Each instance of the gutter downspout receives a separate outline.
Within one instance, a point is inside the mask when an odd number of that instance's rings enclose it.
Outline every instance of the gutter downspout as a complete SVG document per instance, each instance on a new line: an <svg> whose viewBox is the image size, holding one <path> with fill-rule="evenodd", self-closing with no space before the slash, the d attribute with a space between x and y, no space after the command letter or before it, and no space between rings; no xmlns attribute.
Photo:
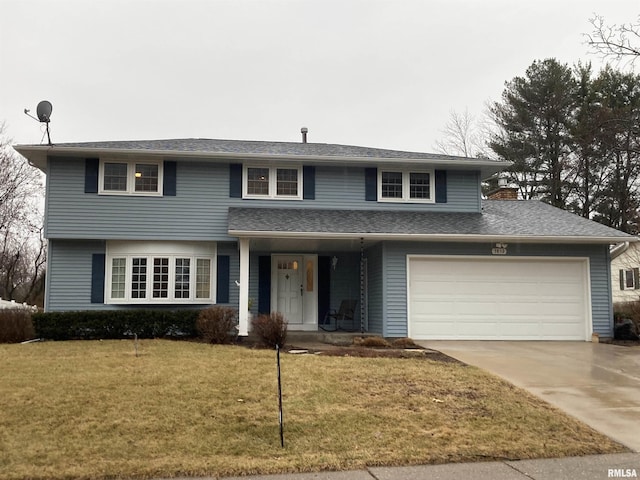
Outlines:
<svg viewBox="0 0 640 480"><path fill-rule="evenodd" d="M627 251L630 245L630 242L626 242L620 243L611 248L610 253L610 259L612 260Z"/></svg>

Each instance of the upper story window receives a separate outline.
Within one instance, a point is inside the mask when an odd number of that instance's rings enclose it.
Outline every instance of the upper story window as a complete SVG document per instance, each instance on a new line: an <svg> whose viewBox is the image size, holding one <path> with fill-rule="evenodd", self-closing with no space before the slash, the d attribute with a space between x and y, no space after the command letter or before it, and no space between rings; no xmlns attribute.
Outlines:
<svg viewBox="0 0 640 480"><path fill-rule="evenodd" d="M301 167L285 167L271 166L267 167L259 166L244 166L243 185L243 198L295 199L302 199L302 171Z"/></svg>
<svg viewBox="0 0 640 480"><path fill-rule="evenodd" d="M435 182L433 171L427 170L404 170L378 169L378 201L387 202L417 202L434 203Z"/></svg>
<svg viewBox="0 0 640 480"><path fill-rule="evenodd" d="M162 183L163 165L161 161L148 160L142 161L104 160L101 159L100 163L98 185L100 194L146 195L162 195Z"/></svg>

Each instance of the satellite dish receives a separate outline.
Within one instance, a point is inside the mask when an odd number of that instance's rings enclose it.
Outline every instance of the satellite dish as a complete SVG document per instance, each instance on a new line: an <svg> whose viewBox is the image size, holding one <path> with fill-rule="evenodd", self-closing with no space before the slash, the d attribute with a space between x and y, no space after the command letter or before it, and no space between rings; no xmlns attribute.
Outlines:
<svg viewBox="0 0 640 480"><path fill-rule="evenodd" d="M25 108L24 113L31 118L45 124L46 128L46 132L49 146L53 146L50 136L49 127L50 118L52 111L52 105L49 101L43 100L37 106L37 118L30 114L30 110Z"/></svg>
<svg viewBox="0 0 640 480"><path fill-rule="evenodd" d="M52 104L48 101L45 100L40 102L37 106L37 117L40 122L48 123L50 120L50 116L52 112Z"/></svg>

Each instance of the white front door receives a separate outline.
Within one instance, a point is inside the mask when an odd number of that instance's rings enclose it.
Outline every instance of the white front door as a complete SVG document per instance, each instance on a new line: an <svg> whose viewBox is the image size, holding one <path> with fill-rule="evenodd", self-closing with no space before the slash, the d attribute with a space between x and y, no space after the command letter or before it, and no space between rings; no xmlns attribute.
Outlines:
<svg viewBox="0 0 640 480"><path fill-rule="evenodd" d="M301 324L303 321L303 300L304 288L302 272L303 262L303 256L276 256L274 262L276 269L276 301L275 310L283 314L289 324Z"/></svg>

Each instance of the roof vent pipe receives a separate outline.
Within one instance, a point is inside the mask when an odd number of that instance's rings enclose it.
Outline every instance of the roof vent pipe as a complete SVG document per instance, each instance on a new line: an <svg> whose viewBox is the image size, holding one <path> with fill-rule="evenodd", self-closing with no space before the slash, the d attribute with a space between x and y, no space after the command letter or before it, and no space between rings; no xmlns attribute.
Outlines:
<svg viewBox="0 0 640 480"><path fill-rule="evenodd" d="M303 127L301 128L302 138L302 143L307 143L307 137L308 129L307 127Z"/></svg>

